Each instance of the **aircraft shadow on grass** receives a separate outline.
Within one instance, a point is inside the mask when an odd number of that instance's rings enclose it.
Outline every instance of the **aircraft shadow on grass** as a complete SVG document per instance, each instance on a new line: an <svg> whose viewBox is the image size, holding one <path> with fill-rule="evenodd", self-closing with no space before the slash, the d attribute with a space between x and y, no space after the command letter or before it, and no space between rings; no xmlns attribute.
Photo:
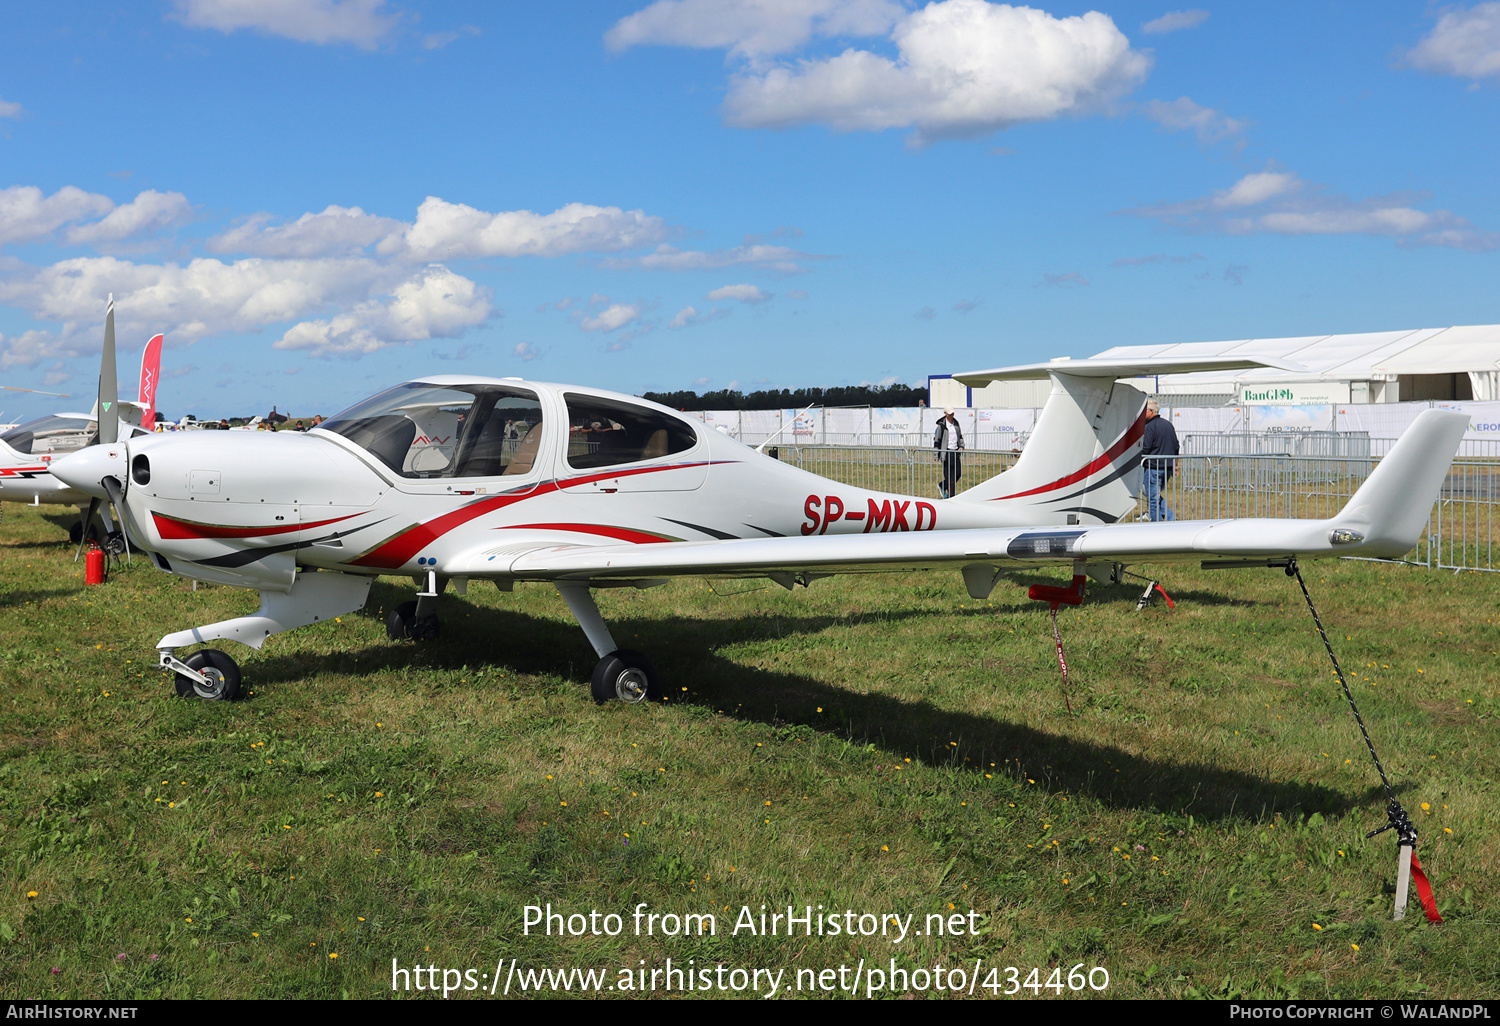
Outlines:
<svg viewBox="0 0 1500 1026"><path fill-rule="evenodd" d="M995 771L1034 781L1047 790L1089 795L1108 807L1192 815L1200 821L1282 814L1337 814L1367 806L1380 796L1375 786L1355 795L1311 782L1271 781L1265 776L1212 764L1135 754L1115 746L1074 739L1024 724L873 694L862 694L802 675L743 665L716 654L724 645L812 635L851 622L847 616L766 616L712 620L616 617L612 628L619 643L655 654L670 695L687 685L682 701L778 728L799 727L862 745L874 742L897 757L978 774L995 764ZM256 675L263 684L401 668L458 669L497 665L524 674L554 675L565 667L582 689L594 660L574 625L501 609L467 606L467 617L452 617L456 604L445 610L450 617L439 640L419 645L400 643L320 656L270 656L256 662ZM410 591L377 583L365 613L371 617L405 599ZM923 610L878 614L882 621L928 616Z"/></svg>
<svg viewBox="0 0 1500 1026"><path fill-rule="evenodd" d="M38 604L46 600L75 595L80 591L80 587L63 588L26 591L12 591L0 592L0 608L7 607L19 607L29 603Z"/></svg>

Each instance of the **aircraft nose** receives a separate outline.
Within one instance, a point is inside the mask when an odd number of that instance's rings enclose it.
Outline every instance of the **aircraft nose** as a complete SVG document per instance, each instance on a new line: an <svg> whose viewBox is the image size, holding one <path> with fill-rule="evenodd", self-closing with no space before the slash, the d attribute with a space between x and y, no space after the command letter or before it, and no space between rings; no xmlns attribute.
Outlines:
<svg viewBox="0 0 1500 1026"><path fill-rule="evenodd" d="M83 449L51 463L49 468L52 475L74 489L88 495L103 499L109 499L108 493L100 482L106 477L115 477L123 484L127 478L128 456L125 446L118 444L97 444Z"/></svg>

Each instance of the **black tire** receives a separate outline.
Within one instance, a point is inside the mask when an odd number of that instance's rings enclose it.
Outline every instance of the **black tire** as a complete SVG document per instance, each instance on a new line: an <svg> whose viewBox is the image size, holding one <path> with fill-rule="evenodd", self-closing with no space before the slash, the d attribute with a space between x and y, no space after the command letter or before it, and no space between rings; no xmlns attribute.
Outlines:
<svg viewBox="0 0 1500 1026"><path fill-rule="evenodd" d="M69 527L69 540L71 545L76 546L81 542L83 533L81 519L71 523ZM97 524L90 524L89 539L97 541L99 536L98 528Z"/></svg>
<svg viewBox="0 0 1500 1026"><path fill-rule="evenodd" d="M241 682L240 669L233 659L221 650L205 649L188 656L184 664L209 676L212 686L207 687L182 674L175 675L176 693L182 697L196 697L209 701L232 701L238 696Z"/></svg>
<svg viewBox="0 0 1500 1026"><path fill-rule="evenodd" d="M416 616L417 602L410 601L396 606L387 617L387 636L392 640L428 641L437 639L440 632L440 621L434 614L418 620Z"/></svg>
<svg viewBox="0 0 1500 1026"><path fill-rule="evenodd" d="M595 667L591 681L591 695L598 704L617 699L629 704L660 700L661 689L656 669L644 655L630 650L617 650L604 657Z"/></svg>

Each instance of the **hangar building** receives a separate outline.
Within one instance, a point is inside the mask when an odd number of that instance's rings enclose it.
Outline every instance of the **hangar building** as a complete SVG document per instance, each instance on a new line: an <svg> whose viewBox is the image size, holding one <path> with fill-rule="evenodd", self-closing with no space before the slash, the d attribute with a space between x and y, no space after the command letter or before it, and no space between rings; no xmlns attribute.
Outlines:
<svg viewBox="0 0 1500 1026"><path fill-rule="evenodd" d="M1263 357L1303 367L1305 372L1265 368L1228 372L1203 372L1133 380L1131 384L1175 406L1223 406L1272 402L1287 405L1389 403L1408 401L1500 400L1500 325L1474 325L1384 332L1115 347L1096 354L1096 358L1123 358L1232 356ZM1051 384L1045 381L995 382L981 388L966 388L949 375L929 376L929 406L1008 408L1043 406Z"/></svg>

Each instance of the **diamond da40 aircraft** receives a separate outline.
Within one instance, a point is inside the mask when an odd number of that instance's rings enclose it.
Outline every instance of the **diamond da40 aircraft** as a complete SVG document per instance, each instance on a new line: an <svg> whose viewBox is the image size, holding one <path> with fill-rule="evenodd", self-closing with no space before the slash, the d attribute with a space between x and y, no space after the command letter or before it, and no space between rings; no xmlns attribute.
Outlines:
<svg viewBox="0 0 1500 1026"><path fill-rule="evenodd" d="M476 580L510 591L518 581L555 585L600 659L591 678L593 697L638 702L658 692L658 678L648 658L617 646L593 599L593 588L654 586L674 577L765 577L789 589L827 575L892 570L959 570L971 596L986 597L1003 571L1050 564L1074 569L1071 603L1081 600L1086 574L1119 563L1176 559L1256 560L1341 555L1398 557L1415 545L1467 425L1464 414L1426 410L1337 516L1327 520L1255 519L1116 524L1136 504L1145 396L1120 377L1256 365L1222 359L1136 362L1071 361L958 375L968 385L1006 378L1051 378L1051 395L1014 467L948 500L868 491L800 471L663 406L599 389L501 378L436 375L403 383L356 404L310 432L195 432L120 439L102 423L99 443L52 463L52 473L73 489L114 505L133 543L169 574L259 590L261 607L251 615L168 633L157 643L160 666L176 672L178 693L216 700L236 697L241 673L227 653L207 648L180 659L179 650L223 638L258 648L272 635L360 609L377 575L408 576L421 585L417 599L393 610L386 625L392 637L432 638L439 598L450 583L460 595Z"/></svg>

